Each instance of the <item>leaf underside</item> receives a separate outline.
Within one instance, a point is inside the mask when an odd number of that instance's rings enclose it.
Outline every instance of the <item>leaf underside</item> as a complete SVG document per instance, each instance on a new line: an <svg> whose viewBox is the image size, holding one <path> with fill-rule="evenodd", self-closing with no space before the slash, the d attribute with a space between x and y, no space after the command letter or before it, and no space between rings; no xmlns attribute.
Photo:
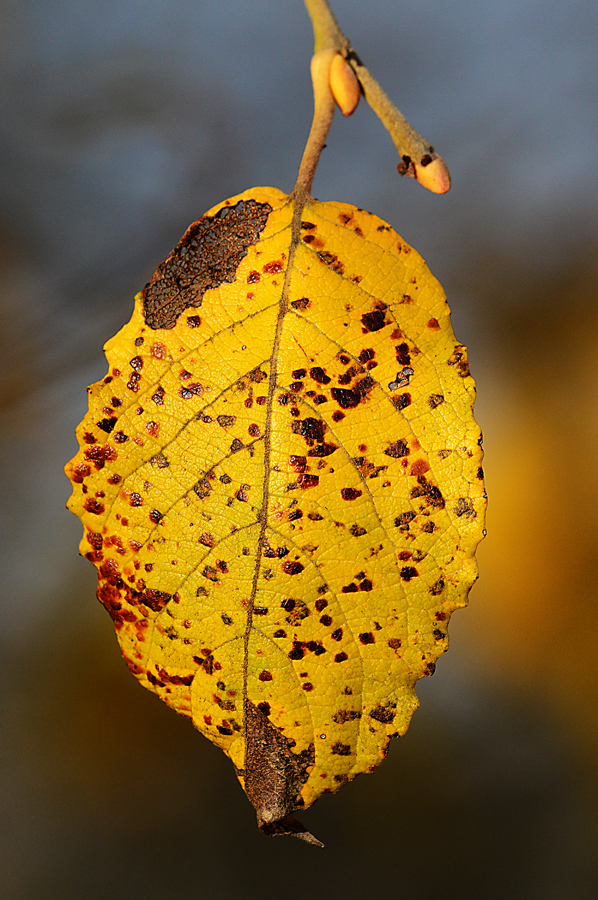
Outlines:
<svg viewBox="0 0 598 900"><path fill-rule="evenodd" d="M272 188L258 188L218 205L192 226L137 299L131 321L106 346L109 375L89 389L89 412L77 431L81 449L66 468L74 488L69 506L84 522L81 552L99 568L98 597L112 617L124 656L133 674L228 754L266 834L290 833L317 843L291 815L365 771L373 771L385 756L389 739L405 732L417 702L414 686L447 647L447 624L453 609L464 605L477 573L473 554L482 534L485 504L479 431L472 414L474 391L464 347L455 341L443 291L422 260L385 222L347 204L310 201L298 211L292 198Z"/></svg>

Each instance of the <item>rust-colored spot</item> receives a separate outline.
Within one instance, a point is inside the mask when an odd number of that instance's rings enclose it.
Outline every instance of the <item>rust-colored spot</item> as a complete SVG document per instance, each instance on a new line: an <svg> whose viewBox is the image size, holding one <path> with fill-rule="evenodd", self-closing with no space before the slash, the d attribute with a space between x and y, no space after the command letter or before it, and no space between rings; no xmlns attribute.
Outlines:
<svg viewBox="0 0 598 900"><path fill-rule="evenodd" d="M259 675L258 677L261 682L265 682L272 681L273 677L270 671L266 670L263 670Z"/></svg>
<svg viewBox="0 0 598 900"><path fill-rule="evenodd" d="M332 717L334 722L338 724L343 724L347 722L354 721L361 718L362 714L359 710L347 710L341 709L336 712Z"/></svg>
<svg viewBox="0 0 598 900"><path fill-rule="evenodd" d="M305 472L307 464L307 458L304 456L294 455L290 455L289 460L289 464L292 469L296 472L302 473Z"/></svg>
<svg viewBox="0 0 598 900"><path fill-rule="evenodd" d="M359 639L362 644L366 645L375 643L374 635L371 632L359 633Z"/></svg>
<svg viewBox="0 0 598 900"><path fill-rule="evenodd" d="M467 377L470 373L466 348L462 345L458 344L452 354L448 361L448 366L454 366L461 377Z"/></svg>
<svg viewBox="0 0 598 900"><path fill-rule="evenodd" d="M351 501L356 499L362 495L362 491L354 488L349 487L341 489L341 496L343 500Z"/></svg>
<svg viewBox="0 0 598 900"><path fill-rule="evenodd" d="M430 470L430 464L425 460L420 458L414 461L410 467L409 474L413 476L419 476L423 475Z"/></svg>
<svg viewBox="0 0 598 900"><path fill-rule="evenodd" d="M342 409L354 408L359 405L361 398L356 392L350 389L338 388L332 388L331 391L332 398L337 402Z"/></svg>
<svg viewBox="0 0 598 900"><path fill-rule="evenodd" d="M331 380L322 367L312 367L309 373L311 378L319 384L328 384Z"/></svg>
<svg viewBox="0 0 598 900"><path fill-rule="evenodd" d="M344 263L334 254L328 251L319 251L317 254L318 259L337 274L342 275L344 274Z"/></svg>
<svg viewBox="0 0 598 900"><path fill-rule="evenodd" d="M424 476L420 476L421 482L411 490L410 495L413 499L420 497L425 498L429 504L437 508L444 509L445 505L445 502L441 492L437 486L427 483Z"/></svg>
<svg viewBox="0 0 598 900"><path fill-rule="evenodd" d="M324 442L312 448L308 452L308 457L315 457L320 458L329 456L338 449L338 445L328 442Z"/></svg>
<svg viewBox="0 0 598 900"><path fill-rule="evenodd" d="M206 291L234 281L238 267L251 245L255 244L264 228L272 208L269 203L260 203L250 199L240 201L234 206L224 207L212 216L204 216L190 226L179 243L164 262L160 264L151 280L142 293L143 310L146 324L152 329L173 328L182 312L190 307L200 307Z"/></svg>
<svg viewBox="0 0 598 900"><path fill-rule="evenodd" d="M163 405L164 400L165 392L164 388L162 386L158 386L158 387L154 393L151 398L156 405Z"/></svg>
<svg viewBox="0 0 598 900"><path fill-rule="evenodd" d="M285 561L281 567L283 572L289 575L296 575L303 571L304 567L302 564L296 561Z"/></svg>
<svg viewBox="0 0 598 900"><path fill-rule="evenodd" d="M266 263L263 267L263 272L269 274L277 274L283 271L284 265L283 260L276 260Z"/></svg>
<svg viewBox="0 0 598 900"><path fill-rule="evenodd" d="M78 483L82 483L86 477L90 474L91 470L89 466L84 463L78 463L73 469L72 474L72 478L73 482Z"/></svg>
<svg viewBox="0 0 598 900"><path fill-rule="evenodd" d="M140 374L136 372L131 373L131 374L127 384L128 389L135 393L139 391Z"/></svg>
<svg viewBox="0 0 598 900"><path fill-rule="evenodd" d="M332 745L331 749L331 753L336 755L347 756L351 755L351 749L350 745L337 741Z"/></svg>
<svg viewBox="0 0 598 900"><path fill-rule="evenodd" d="M390 703L384 706L379 706L371 710L369 714L371 718L384 724L389 724L393 722L396 714L396 703Z"/></svg>
<svg viewBox="0 0 598 900"><path fill-rule="evenodd" d="M385 316L385 309L376 309L361 316L361 320L364 332L374 332L382 329L387 324Z"/></svg>
<svg viewBox="0 0 598 900"><path fill-rule="evenodd" d="M399 344L395 349L396 360L403 366L409 366L411 359L408 344L403 342L404 343Z"/></svg>
<svg viewBox="0 0 598 900"><path fill-rule="evenodd" d="M96 423L97 427L108 434L111 433L115 426L117 421L117 416L110 416L110 417L102 419Z"/></svg>
<svg viewBox="0 0 598 900"><path fill-rule="evenodd" d="M151 356L157 359L162 359L166 358L167 354L167 347L161 342L155 341L150 349Z"/></svg>
<svg viewBox="0 0 598 900"><path fill-rule="evenodd" d="M308 308L310 304L309 298L303 297L305 298L300 298L296 300L291 301L290 305L293 309L298 310L304 310Z"/></svg>
<svg viewBox="0 0 598 900"><path fill-rule="evenodd" d="M307 473L300 475L298 479L298 483L301 489L307 489L315 487L319 484L319 476Z"/></svg>
<svg viewBox="0 0 598 900"><path fill-rule="evenodd" d="M293 433L301 435L309 446L313 446L315 442L323 443L326 426L322 420L311 417L305 419L293 422L292 427Z"/></svg>
<svg viewBox="0 0 598 900"><path fill-rule="evenodd" d="M384 454L392 458L401 458L409 454L409 448L404 440L399 440L390 444L384 452Z"/></svg>
<svg viewBox="0 0 598 900"><path fill-rule="evenodd" d="M299 641L294 640L293 645L291 651L288 653L288 657L293 660L301 660L305 655L305 647L303 643Z"/></svg>
<svg viewBox="0 0 598 900"><path fill-rule="evenodd" d="M459 517L476 518L477 514L471 502L468 498L460 497L462 498L458 498L457 505L452 511Z"/></svg>
<svg viewBox="0 0 598 900"><path fill-rule="evenodd" d="M410 393L402 393L397 397L393 398L393 404L397 410L401 411L411 405L412 398Z"/></svg>

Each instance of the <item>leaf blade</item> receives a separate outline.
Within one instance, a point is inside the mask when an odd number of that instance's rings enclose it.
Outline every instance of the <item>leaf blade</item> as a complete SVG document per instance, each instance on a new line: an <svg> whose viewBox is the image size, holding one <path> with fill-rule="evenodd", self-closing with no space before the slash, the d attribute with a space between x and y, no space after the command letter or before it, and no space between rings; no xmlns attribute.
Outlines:
<svg viewBox="0 0 598 900"><path fill-rule="evenodd" d="M141 682L182 713L230 756L265 829L381 762L391 736L404 733L417 703L414 682L430 673L446 645L446 625L452 611L463 604L476 575L473 553L482 535L484 504L478 429L472 417L474 390L463 347L455 341L443 292L419 255L377 217L344 204L309 201L301 211L281 192L262 187L217 206L191 227L137 301L131 322L106 345L110 374L90 391L90 412L78 430L81 450L66 469L75 486L70 506L86 527L81 551L99 568L99 597L114 619L124 657ZM266 209L259 233L235 220L235 211ZM242 241L222 228L223 220L241 231ZM203 257L216 241L216 264Z"/></svg>

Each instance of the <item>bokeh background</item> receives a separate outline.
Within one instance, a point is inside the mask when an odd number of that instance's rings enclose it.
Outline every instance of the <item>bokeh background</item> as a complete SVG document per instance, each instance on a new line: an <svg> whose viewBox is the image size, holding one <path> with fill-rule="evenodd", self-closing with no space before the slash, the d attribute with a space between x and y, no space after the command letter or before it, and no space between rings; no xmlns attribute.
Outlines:
<svg viewBox="0 0 598 900"><path fill-rule="evenodd" d="M2 678L0 896L9 900L248 898L416 898L598 899L598 642L596 638L598 575L598 165L598 7L593 0L416 0L334 0L336 16L358 52L407 116L450 163L454 188L441 198L396 175L395 148L367 105L334 126L314 185L316 197L351 202L380 214L421 252L448 292L457 337L467 344L478 387L477 417L485 433L489 535L479 549L480 580L451 624L451 650L418 689L422 707L377 774L363 777L303 815L305 823L326 843L325 851L259 834L229 762L189 726L136 683L122 661L109 619L95 600L95 570L76 554L81 525L64 507L70 490L61 468L76 450L74 428L86 410L85 386L106 374L101 344L129 319L133 298L190 223L215 203L258 183L291 190L311 117L311 26L301 0L0 0L0 288L2 509L0 671Z"/></svg>

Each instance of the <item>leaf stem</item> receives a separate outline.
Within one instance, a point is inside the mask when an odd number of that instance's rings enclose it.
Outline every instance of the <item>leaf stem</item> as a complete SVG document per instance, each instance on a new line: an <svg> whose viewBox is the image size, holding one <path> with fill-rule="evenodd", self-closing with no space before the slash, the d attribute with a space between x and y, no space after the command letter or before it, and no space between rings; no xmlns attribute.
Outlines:
<svg viewBox="0 0 598 900"><path fill-rule="evenodd" d="M306 199L311 196L311 189L315 172L334 116L335 108L335 103L329 84L329 75L330 65L336 51L331 49L324 49L316 52L312 58L311 65L311 72L314 94L314 114L312 124L300 166L294 193L296 199Z"/></svg>
<svg viewBox="0 0 598 900"><path fill-rule="evenodd" d="M325 49L330 49L341 51L347 42L338 25L326 0L304 0L313 25L315 46L314 51L316 53Z"/></svg>

